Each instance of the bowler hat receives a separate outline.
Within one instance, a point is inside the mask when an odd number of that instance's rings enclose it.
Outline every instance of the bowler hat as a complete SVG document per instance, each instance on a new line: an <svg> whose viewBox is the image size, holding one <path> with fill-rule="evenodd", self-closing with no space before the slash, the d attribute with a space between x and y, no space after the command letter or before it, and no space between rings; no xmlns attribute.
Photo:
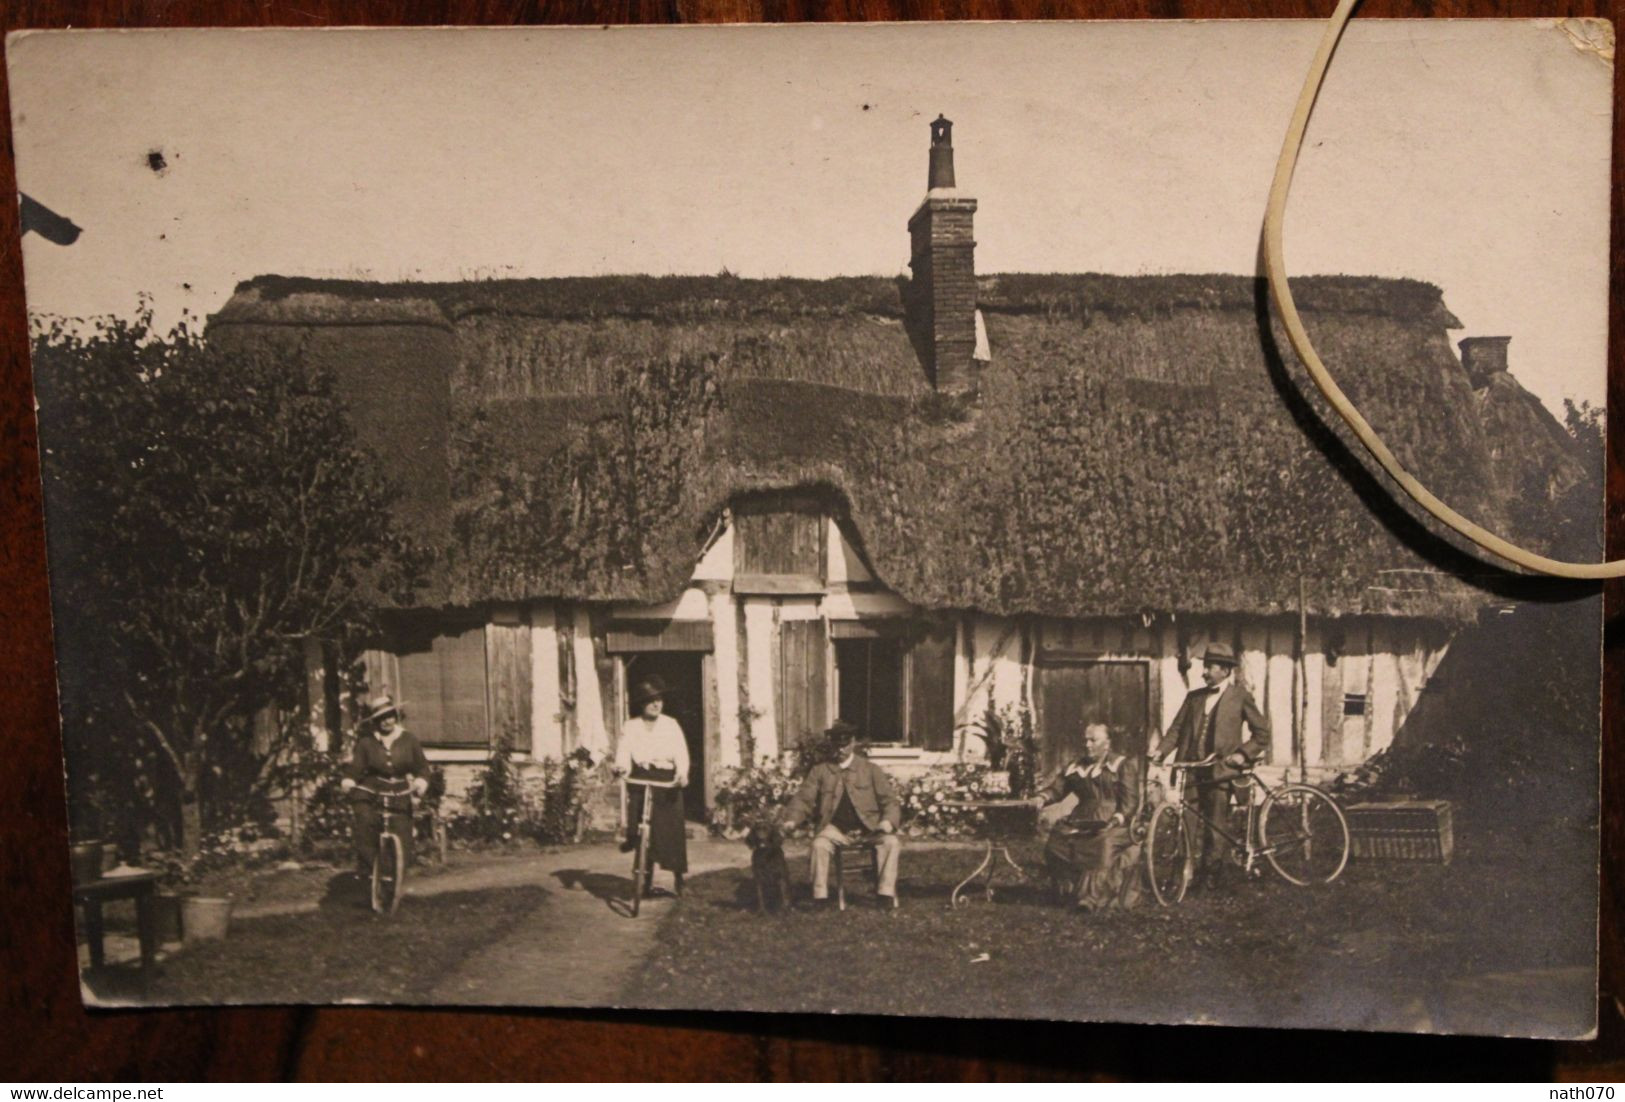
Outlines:
<svg viewBox="0 0 1625 1102"><path fill-rule="evenodd" d="M656 675L652 675L637 684L631 695L631 704L634 709L639 709L650 701L657 699L663 699L667 694L668 689L663 679Z"/></svg>
<svg viewBox="0 0 1625 1102"><path fill-rule="evenodd" d="M1212 663L1234 667L1239 663L1231 646L1223 643L1209 643L1203 655L1203 663Z"/></svg>
<svg viewBox="0 0 1625 1102"><path fill-rule="evenodd" d="M848 742L860 740L861 734L859 728L846 720L838 720L826 730L825 735L831 745L843 745Z"/></svg>
<svg viewBox="0 0 1625 1102"><path fill-rule="evenodd" d="M372 698L368 703L368 722L374 722L388 715L399 716L399 707L389 694L381 694Z"/></svg>

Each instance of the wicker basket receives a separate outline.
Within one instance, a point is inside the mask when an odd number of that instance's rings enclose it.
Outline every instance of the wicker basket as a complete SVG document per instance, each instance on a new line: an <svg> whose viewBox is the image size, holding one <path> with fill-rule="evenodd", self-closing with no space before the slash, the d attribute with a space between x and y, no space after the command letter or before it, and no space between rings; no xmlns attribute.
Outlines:
<svg viewBox="0 0 1625 1102"><path fill-rule="evenodd" d="M1352 841L1352 856L1360 859L1434 862L1448 864L1453 856L1452 804L1441 800L1417 800L1358 804L1345 809Z"/></svg>

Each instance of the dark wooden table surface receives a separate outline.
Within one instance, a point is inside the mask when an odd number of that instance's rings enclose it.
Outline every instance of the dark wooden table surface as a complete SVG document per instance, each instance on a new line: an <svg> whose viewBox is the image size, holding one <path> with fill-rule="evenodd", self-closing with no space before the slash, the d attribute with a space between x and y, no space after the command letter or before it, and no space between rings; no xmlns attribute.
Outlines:
<svg viewBox="0 0 1625 1102"><path fill-rule="evenodd" d="M83 925L89 948L91 966L98 968L104 965L104 932L103 911L106 903L130 899L136 910L140 957L140 969L143 986L151 978L158 946L155 926L154 897L162 874L156 871L144 871L125 875L104 876L75 883L73 887L73 900L83 914Z"/></svg>
<svg viewBox="0 0 1625 1102"><path fill-rule="evenodd" d="M0 210L0 333L5 359L0 395L0 665L6 672L0 734L6 758L0 772L0 1008L0 1080L364 1078L985 1079L1091 1079L1272 1077L1610 1079L1625 1078L1625 941L1622 937L1625 854L1625 777L1620 754L1625 697L1618 587L1609 593L1605 787L1602 1032L1598 1041L1583 1044L1419 1037L1281 1034L1217 1029L714 1014L541 1012L499 1013L277 1008L87 1013L79 1005L34 431L10 141L0 171L8 195ZM589 0L443 0L439 3L302 0L297 4L217 0L45 0L4 6L4 27L178 27L220 25L490 24L971 19L1325 17L1332 0ZM1370 0L1359 13L1367 17L1616 16L1607 0ZM1622 414L1610 435L1610 554L1625 554L1625 466L1620 465ZM1622 411L1621 316L1617 294L1611 319L1610 408ZM1613 274L1620 288L1620 159L1616 136Z"/></svg>

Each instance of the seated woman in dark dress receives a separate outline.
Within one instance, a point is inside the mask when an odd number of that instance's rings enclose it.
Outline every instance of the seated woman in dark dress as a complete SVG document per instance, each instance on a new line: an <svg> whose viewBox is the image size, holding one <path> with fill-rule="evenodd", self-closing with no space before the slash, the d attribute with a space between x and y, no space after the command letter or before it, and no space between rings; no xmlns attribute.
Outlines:
<svg viewBox="0 0 1625 1102"><path fill-rule="evenodd" d="M1091 724L1086 728L1084 754L1066 766L1040 795L1045 807L1074 794L1077 798L1076 807L1053 827L1045 848L1045 865L1054 883L1066 890L1080 911L1134 907L1140 897L1139 848L1132 838L1132 826L1140 803L1140 771L1136 761L1112 751L1109 730L1104 724Z"/></svg>

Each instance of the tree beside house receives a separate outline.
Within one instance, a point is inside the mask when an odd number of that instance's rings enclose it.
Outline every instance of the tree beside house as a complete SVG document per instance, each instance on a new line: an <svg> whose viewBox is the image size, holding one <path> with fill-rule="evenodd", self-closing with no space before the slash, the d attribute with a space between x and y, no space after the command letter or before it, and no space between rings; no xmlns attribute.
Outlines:
<svg viewBox="0 0 1625 1102"><path fill-rule="evenodd" d="M64 736L71 817L77 837L116 835L127 851L149 829L195 860L205 830L237 825L246 805L270 793L276 760L307 736L302 721L265 722L300 700L307 652L375 632L380 599L409 600L425 554L398 530L392 508L397 493L374 458L361 450L329 376L302 357L249 349L223 356L183 326L168 334L154 333L145 314L135 321L41 327L33 341Z"/></svg>

